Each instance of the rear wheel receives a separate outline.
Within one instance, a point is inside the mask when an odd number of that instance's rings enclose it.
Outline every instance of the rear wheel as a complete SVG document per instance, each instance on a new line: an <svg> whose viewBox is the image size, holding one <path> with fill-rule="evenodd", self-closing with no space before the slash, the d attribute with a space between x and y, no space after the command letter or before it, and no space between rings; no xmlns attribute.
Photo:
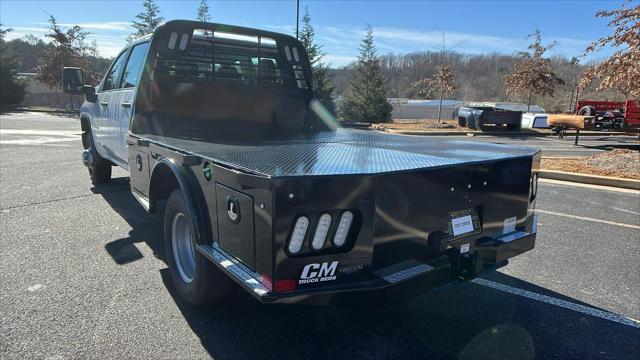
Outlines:
<svg viewBox="0 0 640 360"><path fill-rule="evenodd" d="M579 109L578 115L587 116L594 116L596 115L596 111L593 107L586 105Z"/></svg>
<svg viewBox="0 0 640 360"><path fill-rule="evenodd" d="M166 204L164 220L164 234L165 252L172 279L178 294L189 304L197 306L210 304L222 301L229 295L232 289L232 283L225 275L196 250L196 243L195 228L181 189L177 188L173 190Z"/></svg>
<svg viewBox="0 0 640 360"><path fill-rule="evenodd" d="M101 157L96 150L92 135L90 129L82 133L82 142L85 149L85 155L83 153L85 164L88 168L91 180L94 185L104 184L109 182L111 178L112 168L111 162Z"/></svg>
<svg viewBox="0 0 640 360"><path fill-rule="evenodd" d="M465 117L461 116L459 117L458 118L458 123L460 127L465 127L467 126L467 122Z"/></svg>
<svg viewBox="0 0 640 360"><path fill-rule="evenodd" d="M475 130L476 128L476 124L474 119L472 117L469 121L466 117L465 120L466 126L470 129Z"/></svg>
<svg viewBox="0 0 640 360"><path fill-rule="evenodd" d="M480 130L482 131L484 129L482 121L482 116L478 116L476 117L475 118L475 125L474 129Z"/></svg>

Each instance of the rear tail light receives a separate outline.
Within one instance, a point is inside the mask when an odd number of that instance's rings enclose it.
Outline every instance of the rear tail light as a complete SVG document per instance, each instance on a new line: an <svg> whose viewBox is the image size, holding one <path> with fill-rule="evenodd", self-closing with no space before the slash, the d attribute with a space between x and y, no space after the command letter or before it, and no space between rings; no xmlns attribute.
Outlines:
<svg viewBox="0 0 640 360"><path fill-rule="evenodd" d="M334 245L339 247L344 245L346 241L347 236L353 220L353 213L349 211L345 211L342 215L339 222L334 239Z"/></svg>
<svg viewBox="0 0 640 360"><path fill-rule="evenodd" d="M296 288L296 280L292 279L289 279L285 280L276 280L275 285L274 291L277 292L283 292L294 291Z"/></svg>
<svg viewBox="0 0 640 360"><path fill-rule="evenodd" d="M290 240L289 239L288 249L290 253L295 254L301 250L302 246L306 233L309 224L309 220L306 216L302 216L297 219L294 227Z"/></svg>
<svg viewBox="0 0 640 360"><path fill-rule="evenodd" d="M331 223L331 216L328 214L324 214L320 216L314 235L311 246L315 250L320 250L324 245Z"/></svg>

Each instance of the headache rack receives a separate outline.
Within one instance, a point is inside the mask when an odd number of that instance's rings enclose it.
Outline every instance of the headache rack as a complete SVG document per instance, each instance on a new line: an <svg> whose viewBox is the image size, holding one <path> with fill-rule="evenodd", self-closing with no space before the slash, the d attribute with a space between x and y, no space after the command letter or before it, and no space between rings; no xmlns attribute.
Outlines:
<svg viewBox="0 0 640 360"><path fill-rule="evenodd" d="M221 31L195 28L188 34L171 31L166 39L160 39L160 42L166 41L167 51L158 53L155 69L155 74L160 81L200 83L216 83L233 85L308 89L308 83L305 78L302 63L302 50L294 44L288 44L266 36L235 33L230 30Z"/></svg>

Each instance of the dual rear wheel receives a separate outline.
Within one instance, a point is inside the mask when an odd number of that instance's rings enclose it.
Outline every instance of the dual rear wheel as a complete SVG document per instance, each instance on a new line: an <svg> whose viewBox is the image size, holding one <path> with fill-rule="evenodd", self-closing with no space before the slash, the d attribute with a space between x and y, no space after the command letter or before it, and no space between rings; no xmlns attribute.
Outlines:
<svg viewBox="0 0 640 360"><path fill-rule="evenodd" d="M171 193L166 204L164 220L164 243L167 262L173 282L178 293L187 303L197 306L210 304L222 301L231 293L232 283L224 274L196 250L196 244L195 227L183 194L180 188L176 188ZM83 156L85 164L88 168L92 183L96 185L108 183L111 177L112 163L101 157L96 150L91 130L83 131L82 141L85 151Z"/></svg>
<svg viewBox="0 0 640 360"><path fill-rule="evenodd" d="M183 194L180 188L176 188L172 192L167 201L164 218L164 239L165 253L172 280L178 293L187 303L197 306L212 304L223 301L231 292L233 284L228 278L196 249L195 227Z"/></svg>

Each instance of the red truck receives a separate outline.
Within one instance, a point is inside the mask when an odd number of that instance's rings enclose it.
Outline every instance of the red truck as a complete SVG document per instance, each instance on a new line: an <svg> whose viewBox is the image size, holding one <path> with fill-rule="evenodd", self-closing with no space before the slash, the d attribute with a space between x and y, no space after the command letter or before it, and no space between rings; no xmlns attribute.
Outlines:
<svg viewBox="0 0 640 360"><path fill-rule="evenodd" d="M640 106L631 100L621 101L607 101L581 100L576 102L575 114L595 117L596 126L600 128L605 128L605 127L628 131L638 132L640 129Z"/></svg>

